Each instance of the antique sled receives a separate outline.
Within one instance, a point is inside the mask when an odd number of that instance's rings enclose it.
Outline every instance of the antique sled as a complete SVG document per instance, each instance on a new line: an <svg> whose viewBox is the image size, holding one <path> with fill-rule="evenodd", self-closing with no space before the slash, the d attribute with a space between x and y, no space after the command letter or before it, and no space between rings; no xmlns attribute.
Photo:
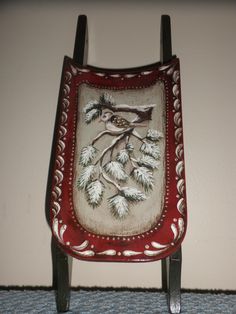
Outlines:
<svg viewBox="0 0 236 314"><path fill-rule="evenodd" d="M172 55L171 47L170 16L163 15L161 25L161 62L138 68L115 70L97 68L86 64L87 26L87 16L79 16L73 58L65 57L63 67L49 174L46 212L52 231L53 284L57 292L57 307L60 312L69 310L71 262L72 257L82 260L93 261L142 262L162 260L162 287L167 293L170 313L180 313L181 246L186 230L186 207L184 162L179 59Z"/></svg>

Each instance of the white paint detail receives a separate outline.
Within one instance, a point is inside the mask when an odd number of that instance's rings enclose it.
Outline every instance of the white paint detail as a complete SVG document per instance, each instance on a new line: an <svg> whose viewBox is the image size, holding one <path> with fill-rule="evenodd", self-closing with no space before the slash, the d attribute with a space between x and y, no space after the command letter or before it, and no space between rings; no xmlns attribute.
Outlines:
<svg viewBox="0 0 236 314"><path fill-rule="evenodd" d="M175 112L174 118L174 122L176 126L180 127L181 125L181 114L182 113L178 112L176 114Z"/></svg>
<svg viewBox="0 0 236 314"><path fill-rule="evenodd" d="M179 110L181 105L180 102L181 101L177 98L174 102L174 108L175 110Z"/></svg>
<svg viewBox="0 0 236 314"><path fill-rule="evenodd" d="M177 183L177 187L178 193L182 196L183 196L185 187L184 180L185 179L180 179ZM178 203L177 206L178 208Z"/></svg>
<svg viewBox="0 0 236 314"><path fill-rule="evenodd" d="M167 247L169 245L167 244L161 244L157 242L153 241L152 243L151 241L151 245L156 249L162 249Z"/></svg>
<svg viewBox="0 0 236 314"><path fill-rule="evenodd" d="M100 255L115 256L116 254L116 250L110 249L108 250L107 250L100 252L96 253L99 255Z"/></svg>
<svg viewBox="0 0 236 314"><path fill-rule="evenodd" d="M83 243L77 246L74 246L72 247L74 251L75 250L79 251L84 249L88 246L89 242L88 240L85 240Z"/></svg>
<svg viewBox="0 0 236 314"><path fill-rule="evenodd" d="M57 218L54 218L53 220L52 227L54 234L57 238L60 243L64 244L64 241L63 236L65 231L67 227L68 226L64 225L60 228L59 227L59 222Z"/></svg>
<svg viewBox="0 0 236 314"><path fill-rule="evenodd" d="M179 240L182 236L184 232L184 222L183 218L179 218L178 221L179 233L178 238Z"/></svg>
<svg viewBox="0 0 236 314"><path fill-rule="evenodd" d="M54 188L54 192L57 196L57 198L59 198L62 192L60 188L56 186Z"/></svg>
<svg viewBox="0 0 236 314"><path fill-rule="evenodd" d="M67 96L70 92L70 88L68 84L65 84L64 87L64 95Z"/></svg>
<svg viewBox="0 0 236 314"><path fill-rule="evenodd" d="M123 75L127 78L132 78L138 75L136 74L125 74L127 75Z"/></svg>
<svg viewBox="0 0 236 314"><path fill-rule="evenodd" d="M72 75L68 70L66 73L66 80L69 81L71 80L72 76Z"/></svg>
<svg viewBox="0 0 236 314"><path fill-rule="evenodd" d="M178 162L176 166L176 172L179 177L182 177L183 169L184 169L184 165L183 160L182 160Z"/></svg>
<svg viewBox="0 0 236 314"><path fill-rule="evenodd" d="M65 136L67 132L66 128L62 126L60 126L59 135L60 133L60 138Z"/></svg>
<svg viewBox="0 0 236 314"><path fill-rule="evenodd" d="M159 67L159 71L164 71L170 68L171 65L167 65ZM167 73L168 75L168 72Z"/></svg>
<svg viewBox="0 0 236 314"><path fill-rule="evenodd" d="M161 253L167 249L168 248L164 248L164 249L156 251L149 250L145 250L144 253L146 256L150 256L150 257L159 255Z"/></svg>
<svg viewBox="0 0 236 314"><path fill-rule="evenodd" d="M64 159L60 156L58 156L56 160L56 161L58 168L62 168L64 165Z"/></svg>
<svg viewBox="0 0 236 314"><path fill-rule="evenodd" d="M154 72L152 71L145 71L140 73L143 75L148 75Z"/></svg>
<svg viewBox="0 0 236 314"><path fill-rule="evenodd" d="M63 243L64 243L64 241L63 237L65 232L67 228L67 225L63 224L60 229L60 233L58 234L60 234L60 238Z"/></svg>
<svg viewBox="0 0 236 314"><path fill-rule="evenodd" d="M128 257L142 254L142 252L134 251L130 250L126 250L122 252L123 256L124 256Z"/></svg>
<svg viewBox="0 0 236 314"><path fill-rule="evenodd" d="M177 84L176 83L173 87L172 91L173 91L174 96L176 96L176 98L179 94L179 88Z"/></svg>
<svg viewBox="0 0 236 314"><path fill-rule="evenodd" d="M175 132L175 138L179 143L181 141L182 133L182 128L180 127L181 128L177 128Z"/></svg>
<svg viewBox="0 0 236 314"><path fill-rule="evenodd" d="M77 70L83 73L89 73L91 71L89 69L85 69L77 68Z"/></svg>
<svg viewBox="0 0 236 314"><path fill-rule="evenodd" d="M77 68L73 67L75 66L70 65L72 72L73 75L77 75Z"/></svg>
<svg viewBox="0 0 236 314"><path fill-rule="evenodd" d="M171 225L171 229L173 233L174 237L174 241L176 241L178 236L178 231L176 226L173 222Z"/></svg>
<svg viewBox="0 0 236 314"><path fill-rule="evenodd" d="M61 140L59 140L58 145L59 154L60 154L64 151L65 147L65 143Z"/></svg>
<svg viewBox="0 0 236 314"><path fill-rule="evenodd" d="M183 198L182 198L178 201L177 206L177 208L179 212L180 212L183 216L184 214L185 203Z"/></svg>
<svg viewBox="0 0 236 314"><path fill-rule="evenodd" d="M110 74L112 75L108 75L113 78L118 78L122 76L119 74Z"/></svg>
<svg viewBox="0 0 236 314"><path fill-rule="evenodd" d="M54 201L53 204L53 209L55 210L56 216L58 214L60 210L60 206L58 202Z"/></svg>
<svg viewBox="0 0 236 314"><path fill-rule="evenodd" d="M63 179L63 175L61 171L57 169L55 172L54 179L55 177L56 184L57 184L61 183Z"/></svg>
<svg viewBox="0 0 236 314"><path fill-rule="evenodd" d="M62 103L64 107L64 109L67 109L69 107L69 103L70 104L68 99L64 98L62 102Z"/></svg>
<svg viewBox="0 0 236 314"><path fill-rule="evenodd" d="M87 257L91 257L95 255L95 252L91 250L87 250L82 252L76 251L74 251L75 253L81 256Z"/></svg>
<svg viewBox="0 0 236 314"><path fill-rule="evenodd" d="M61 119L61 123L64 124L65 124L66 120L67 122L68 117L66 113L64 112L62 112Z"/></svg>
<svg viewBox="0 0 236 314"><path fill-rule="evenodd" d="M172 74L174 70L174 66L173 66L167 71L167 75L172 75Z"/></svg>
<svg viewBox="0 0 236 314"><path fill-rule="evenodd" d="M174 71L173 75L173 79L176 84L178 82L180 78L180 74L178 70Z"/></svg>
<svg viewBox="0 0 236 314"><path fill-rule="evenodd" d="M178 144L175 151L176 155L178 158L179 159L181 159L183 156L183 144L181 143L182 144Z"/></svg>
<svg viewBox="0 0 236 314"><path fill-rule="evenodd" d="M59 219L55 218L54 217L52 227L55 235L56 235L58 239L60 239L58 231L58 220Z"/></svg>

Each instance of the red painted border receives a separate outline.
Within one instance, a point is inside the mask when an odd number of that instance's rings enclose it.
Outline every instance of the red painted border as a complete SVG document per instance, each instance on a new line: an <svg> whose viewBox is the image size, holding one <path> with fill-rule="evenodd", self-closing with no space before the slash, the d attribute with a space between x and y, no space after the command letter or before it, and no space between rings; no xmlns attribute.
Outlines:
<svg viewBox="0 0 236 314"><path fill-rule="evenodd" d="M163 258L175 252L185 237L187 222L184 164L183 143L179 65L177 57L163 67L159 64L136 69L122 70L109 70L90 67L80 68L69 58L65 56L59 99L59 117L56 127L56 152L51 199L51 224L53 235L65 252L79 259L98 261L120 261L124 262L135 261L150 261ZM93 234L85 229L77 220L73 206L73 183L74 155L75 151L78 99L78 86L83 83L100 88L123 90L145 88L156 83L158 81L162 81L165 87L166 107L166 186L164 206L161 217L155 226L147 232L138 235L119 237Z"/></svg>

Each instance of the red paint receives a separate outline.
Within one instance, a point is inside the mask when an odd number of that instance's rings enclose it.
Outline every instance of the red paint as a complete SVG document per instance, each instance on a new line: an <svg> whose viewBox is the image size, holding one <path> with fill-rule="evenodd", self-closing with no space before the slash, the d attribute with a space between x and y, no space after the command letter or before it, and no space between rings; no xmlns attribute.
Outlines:
<svg viewBox="0 0 236 314"><path fill-rule="evenodd" d="M83 68L82 73L72 59L66 57L64 62L59 101L59 114L56 125L56 153L51 201L51 225L58 223L59 232L63 229L63 225L68 226L63 234L63 242L57 235L54 228L53 234L64 251L78 259L97 261L111 261L134 262L158 260L170 255L178 249L186 233L187 219L184 168L178 176L175 167L185 160L182 152L181 156L176 156L176 148L183 144L183 137L182 130L176 140L175 131L182 128L181 106L174 107L174 103L178 98L181 105L180 82L173 74L168 74L168 70L179 71L179 61L176 57L164 69L158 64L136 69L122 70L110 70L87 67ZM124 90L124 89L145 88L156 83L157 80L165 83L165 95L168 108L167 117L169 122L166 126L167 135L166 140L166 167L170 166L166 171L166 181L170 192L165 194L168 199L165 203L161 218L153 228L147 232L138 235L121 237L116 236L96 235L84 229L77 220L73 207L73 184L70 180L71 174L73 175L73 147L75 147L75 132L77 117L78 86L85 82L91 86L102 88ZM174 240L174 225L179 233L178 221L185 225L181 235ZM167 246L163 251L152 246L153 241ZM73 246L79 246L88 240L78 254L73 251ZM141 253L133 256L124 256L124 252L128 250ZM176 184L181 180L184 185L184 191L180 193ZM184 206L182 213L177 208L177 204L181 198ZM100 253L108 250L116 255L105 255ZM179 91L178 95L172 91L174 84ZM147 251L158 252L155 256L149 256ZM86 252L90 252L93 256L82 256ZM135 74L132 78L126 77L126 74ZM174 116L178 113L178 119L174 122ZM119 77L109 76L119 73ZM145 71L149 71L151 73L141 74ZM63 136L65 128L67 133Z"/></svg>

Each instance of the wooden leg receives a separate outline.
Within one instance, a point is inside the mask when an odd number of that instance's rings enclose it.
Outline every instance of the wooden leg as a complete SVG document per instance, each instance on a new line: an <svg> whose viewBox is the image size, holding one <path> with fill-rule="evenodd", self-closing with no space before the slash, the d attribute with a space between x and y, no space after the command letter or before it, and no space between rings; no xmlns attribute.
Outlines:
<svg viewBox="0 0 236 314"><path fill-rule="evenodd" d="M56 291L56 297L57 311L60 312L65 312L69 310L70 298L71 271L72 267L72 257L66 255L57 245L53 239L52 240L52 246L51 244L52 251L53 277L53 286Z"/></svg>
<svg viewBox="0 0 236 314"><path fill-rule="evenodd" d="M167 259L165 258L166 259L162 259L161 262L162 272L161 270L162 278L162 290L165 292L167 292Z"/></svg>
<svg viewBox="0 0 236 314"><path fill-rule="evenodd" d="M181 247L180 247L177 252L176 252L168 258L167 273L167 281L168 301L169 309L170 313L174 314L182 312L181 311L181 268L182 260Z"/></svg>
<svg viewBox="0 0 236 314"><path fill-rule="evenodd" d="M57 246L53 237L51 239L51 250L52 266L52 286L54 290L57 290L58 281L57 280Z"/></svg>

